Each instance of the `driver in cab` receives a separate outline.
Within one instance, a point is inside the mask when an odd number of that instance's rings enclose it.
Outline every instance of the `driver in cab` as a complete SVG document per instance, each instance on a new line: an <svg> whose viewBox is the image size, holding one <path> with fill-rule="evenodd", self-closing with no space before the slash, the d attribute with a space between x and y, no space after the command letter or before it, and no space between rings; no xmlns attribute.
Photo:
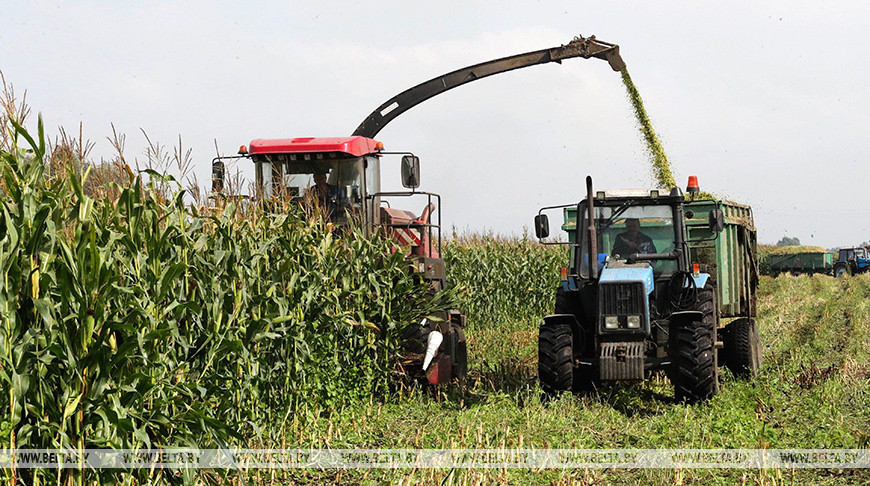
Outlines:
<svg viewBox="0 0 870 486"><path fill-rule="evenodd" d="M314 193L320 202L325 205L330 214L334 214L337 210L350 208L351 204L343 188L327 183L327 172L319 171L312 176L315 183L314 189Z"/></svg>
<svg viewBox="0 0 870 486"><path fill-rule="evenodd" d="M653 253L657 253L653 240L648 236L640 232L640 221L636 218L627 218L625 221L626 227L626 231L616 236L612 250L612 254L624 257L636 253L642 253L646 254Z"/></svg>

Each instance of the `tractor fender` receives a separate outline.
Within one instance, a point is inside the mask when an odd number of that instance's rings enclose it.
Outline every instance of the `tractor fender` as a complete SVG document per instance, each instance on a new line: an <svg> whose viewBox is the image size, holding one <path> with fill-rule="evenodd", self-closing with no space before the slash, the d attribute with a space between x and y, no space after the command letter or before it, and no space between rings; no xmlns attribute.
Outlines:
<svg viewBox="0 0 870 486"><path fill-rule="evenodd" d="M681 311L675 312L670 315L669 320L671 324L688 322L699 321L703 319L703 312L699 311L689 310Z"/></svg>
<svg viewBox="0 0 870 486"><path fill-rule="evenodd" d="M572 314L552 314L544 317L544 325L567 324L571 327L575 345L576 347L580 341L580 335L582 331L581 327L575 316Z"/></svg>
<svg viewBox="0 0 870 486"><path fill-rule="evenodd" d="M707 280L711 277L709 273L700 273L698 277L692 277L694 281L696 288L701 289L703 289L706 284Z"/></svg>

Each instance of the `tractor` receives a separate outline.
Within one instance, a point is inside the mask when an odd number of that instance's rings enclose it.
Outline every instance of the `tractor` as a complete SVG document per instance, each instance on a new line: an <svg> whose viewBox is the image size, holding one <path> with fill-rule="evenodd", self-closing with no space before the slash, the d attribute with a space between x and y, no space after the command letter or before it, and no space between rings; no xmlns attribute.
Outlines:
<svg viewBox="0 0 870 486"><path fill-rule="evenodd" d="M570 262L559 271L561 284L556 293L555 314L546 316L539 330L539 379L546 396L568 391L592 390L604 381L639 381L662 369L672 382L676 399L694 402L706 400L718 393L719 367L722 363L738 375L755 375L760 364L761 352L757 326L754 321L757 274L755 259L755 233L749 207L720 201L687 201L680 189L625 190L593 192L591 176L586 178L587 196L580 203L542 208L534 219L535 234L545 244L569 244ZM548 211L562 209L568 242L550 242ZM688 188L694 196L697 184ZM724 319L732 321L720 328Z"/></svg>
<svg viewBox="0 0 870 486"><path fill-rule="evenodd" d="M837 260L834 264L833 269L834 276L838 278L842 277L848 274L852 275L865 272L870 268L870 253L866 247L853 247L849 248L840 248Z"/></svg>

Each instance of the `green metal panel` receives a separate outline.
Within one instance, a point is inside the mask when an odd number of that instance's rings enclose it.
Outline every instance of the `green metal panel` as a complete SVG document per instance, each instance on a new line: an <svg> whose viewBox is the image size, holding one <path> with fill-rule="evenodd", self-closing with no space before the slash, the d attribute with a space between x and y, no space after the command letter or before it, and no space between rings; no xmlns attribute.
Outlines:
<svg viewBox="0 0 870 486"><path fill-rule="evenodd" d="M754 317L756 313L755 291L758 283L757 251L756 232L750 207L728 201L705 200L685 203L686 211L693 213L691 218L686 219L690 250L690 262L706 265L706 271L714 277L717 285L720 313L720 317ZM725 224L722 232L717 237L710 231L708 222L709 214L712 209L720 209L724 213Z"/></svg>
<svg viewBox="0 0 870 486"><path fill-rule="evenodd" d="M771 254L769 258L770 270L778 272L798 272L827 273L831 271L833 266L833 254L829 252L801 252L790 254Z"/></svg>

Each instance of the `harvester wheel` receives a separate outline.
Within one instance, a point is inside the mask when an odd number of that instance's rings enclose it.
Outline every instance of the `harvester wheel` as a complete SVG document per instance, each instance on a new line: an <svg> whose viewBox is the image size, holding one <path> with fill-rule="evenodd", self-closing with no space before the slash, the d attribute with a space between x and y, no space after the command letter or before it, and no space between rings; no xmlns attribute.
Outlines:
<svg viewBox="0 0 870 486"><path fill-rule="evenodd" d="M538 374L541 385L546 395L551 396L566 391L571 391L573 383L573 345L572 330L570 325L562 323L542 324L539 331L538 351Z"/></svg>
<svg viewBox="0 0 870 486"><path fill-rule="evenodd" d="M736 375L742 377L753 377L757 375L761 360L761 352L760 339L757 324L753 319L744 318L733 321L725 326L724 350L727 357L726 366Z"/></svg>

